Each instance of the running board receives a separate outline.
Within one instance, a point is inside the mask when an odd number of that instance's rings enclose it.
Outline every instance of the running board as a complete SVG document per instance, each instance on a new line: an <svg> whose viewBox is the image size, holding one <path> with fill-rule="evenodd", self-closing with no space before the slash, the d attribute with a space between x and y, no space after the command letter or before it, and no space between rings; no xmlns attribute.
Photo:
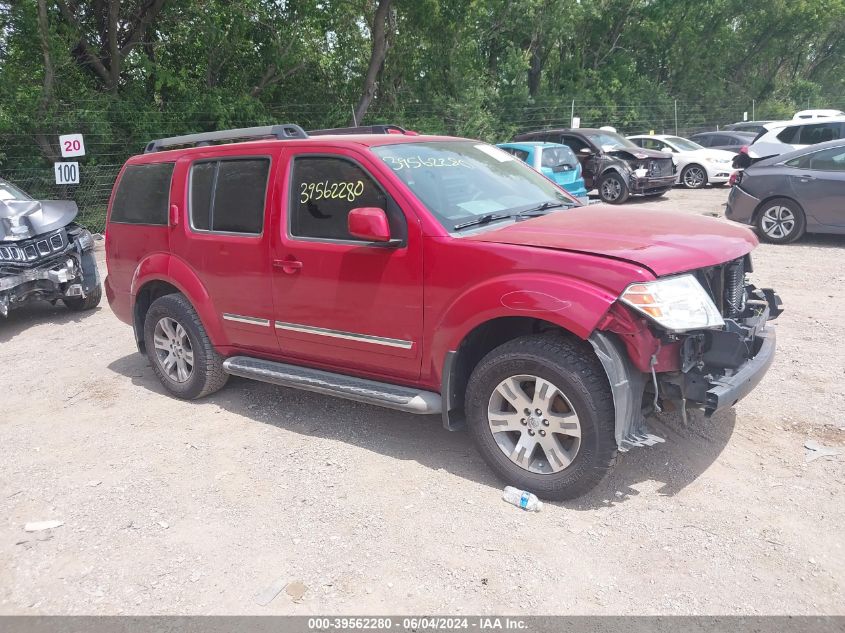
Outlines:
<svg viewBox="0 0 845 633"><path fill-rule="evenodd" d="M308 368L243 356L235 356L224 361L223 368L228 374L270 383L324 394L416 414L441 414L441 397L437 393Z"/></svg>

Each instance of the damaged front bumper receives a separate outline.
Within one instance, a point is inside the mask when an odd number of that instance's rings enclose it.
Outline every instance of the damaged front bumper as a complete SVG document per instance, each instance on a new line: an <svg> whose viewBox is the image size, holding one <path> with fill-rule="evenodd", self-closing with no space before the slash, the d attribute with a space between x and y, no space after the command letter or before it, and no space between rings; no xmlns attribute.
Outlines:
<svg viewBox="0 0 845 633"><path fill-rule="evenodd" d="M633 363L626 347L615 333L596 330L589 339L608 377L614 402L616 440L618 448L623 451L635 446L651 445L664 440L648 432L644 416L664 408L678 408L685 418L687 407L702 408L708 417L717 411L731 407L751 392L762 379L773 362L776 346L776 330L769 322L782 312L782 302L773 290L750 287L746 289L749 297L743 318L725 319L724 329L685 333L666 343L677 350L677 370L644 372ZM653 358L656 363L660 345Z"/></svg>
<svg viewBox="0 0 845 633"><path fill-rule="evenodd" d="M53 301L68 298L84 298L100 284L93 250L94 244L93 238L87 230L75 225L70 226L26 241L0 242L0 316L6 316L11 309L34 299Z"/></svg>

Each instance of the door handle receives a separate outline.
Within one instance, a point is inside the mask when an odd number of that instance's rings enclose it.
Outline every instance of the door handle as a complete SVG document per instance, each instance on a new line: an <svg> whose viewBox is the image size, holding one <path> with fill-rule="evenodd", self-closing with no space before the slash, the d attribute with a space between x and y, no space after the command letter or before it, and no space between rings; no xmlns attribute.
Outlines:
<svg viewBox="0 0 845 633"><path fill-rule="evenodd" d="M815 180L814 176L807 174L803 174L805 175L800 175L799 178L801 182L809 182Z"/></svg>
<svg viewBox="0 0 845 633"><path fill-rule="evenodd" d="M293 274L299 271L303 266L302 262L291 257L286 259L274 259L272 263L274 268L282 271L288 274Z"/></svg>

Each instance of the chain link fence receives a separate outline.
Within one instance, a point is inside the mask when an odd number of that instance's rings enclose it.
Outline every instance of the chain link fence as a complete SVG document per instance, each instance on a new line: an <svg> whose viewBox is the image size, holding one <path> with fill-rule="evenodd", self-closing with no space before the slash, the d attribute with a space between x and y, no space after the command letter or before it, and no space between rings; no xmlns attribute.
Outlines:
<svg viewBox="0 0 845 633"><path fill-rule="evenodd" d="M82 102L64 104L63 110L41 126L58 154L58 134L78 131L84 134L87 154L83 157L66 159L80 162L80 185L56 185L53 167L45 161L32 133L21 132L0 134L0 176L23 189L37 199L72 199L79 207L78 221L92 231L103 232L109 196L119 170L127 158L141 151L148 140L188 133L275 123L296 123L308 129L349 125L353 105L336 103L278 104L269 107L262 120L237 116L221 120L216 114L191 112L189 124L176 112L118 114L110 117L105 125L94 125L92 121L107 115L92 109L92 105ZM713 130L754 115L763 118L789 118L792 114L758 107L741 102L725 104L715 110L699 104L668 100L660 103L601 105L578 99L550 98L525 102L504 100L496 104L465 102L445 104L413 103L387 105L375 103L362 124L392 123L425 133L446 134L478 138L495 143L509 140L515 133L546 128L569 127L572 116L580 117L581 127L614 126L621 134L658 133L689 135L700 131Z"/></svg>

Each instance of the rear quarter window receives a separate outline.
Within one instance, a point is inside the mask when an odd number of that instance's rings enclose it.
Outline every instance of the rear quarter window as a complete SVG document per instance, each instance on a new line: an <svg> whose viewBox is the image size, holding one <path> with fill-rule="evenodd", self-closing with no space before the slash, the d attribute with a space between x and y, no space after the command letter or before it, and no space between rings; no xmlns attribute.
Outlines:
<svg viewBox="0 0 845 633"><path fill-rule="evenodd" d="M170 187L174 163L157 163L145 165L130 165L126 167L117 185L110 220L112 222L132 224L167 225Z"/></svg>

